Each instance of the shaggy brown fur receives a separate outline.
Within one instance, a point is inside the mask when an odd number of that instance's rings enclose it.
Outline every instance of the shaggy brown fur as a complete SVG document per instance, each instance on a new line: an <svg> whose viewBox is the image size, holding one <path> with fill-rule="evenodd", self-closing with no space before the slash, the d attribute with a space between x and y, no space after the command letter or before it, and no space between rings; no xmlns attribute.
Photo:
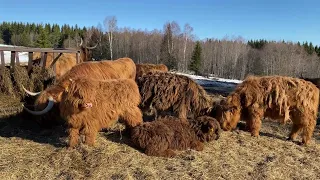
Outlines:
<svg viewBox="0 0 320 180"><path fill-rule="evenodd" d="M142 97L142 101L140 106L143 112L148 112L153 115L157 116L158 112L171 111L180 118L186 119L188 115L192 115L195 117L209 113L214 103L213 99L209 96L203 88L187 76L179 75L170 73L157 72L148 74L137 79L137 83L139 87L140 93Z"/></svg>
<svg viewBox="0 0 320 180"><path fill-rule="evenodd" d="M64 74L77 64L76 59L76 54L67 53L63 53L58 59L56 63L56 79L58 79ZM46 64L46 68L49 68L54 59L53 57L53 53L48 53L47 56ZM39 52L34 52L34 63L39 61L40 64L41 56Z"/></svg>
<svg viewBox="0 0 320 180"><path fill-rule="evenodd" d="M218 139L221 131L220 126L217 120L211 117L207 116L203 116L196 119L189 120L190 123L187 123L186 120L182 120L176 117L170 116L165 116L158 119L152 122L146 122L136 127L131 130L131 140L137 147L142 149L147 155L152 156L174 157L176 154L173 150L185 150L189 148L194 149L198 151L202 151L204 146L202 142L207 142Z"/></svg>
<svg viewBox="0 0 320 180"><path fill-rule="evenodd" d="M246 120L247 127L253 136L259 136L259 132L261 127L261 118L266 117L273 119L278 119L282 124L291 119L293 123L292 131L289 136L289 139L294 140L300 131L302 131L302 144L308 144L312 136L315 127L318 110L319 98L319 89L312 83L301 79L281 76L274 76L254 77L250 76L244 80L241 84L237 86L236 90L227 97L226 101L222 101L221 112L216 118L221 122L223 130L230 130L235 128L241 117Z"/></svg>
<svg viewBox="0 0 320 180"><path fill-rule="evenodd" d="M61 116L65 119L68 125L69 135L70 139L69 146L73 147L78 144L79 136L79 132L83 131L85 135L85 143L89 145L94 145L96 134L103 128L108 128L117 121L119 117L123 119L126 124L130 127L134 127L142 123L142 114L138 106L140 102L140 96L138 87L134 80L128 79L113 79L101 81L89 79L75 79L65 90L62 95L62 102L59 107Z"/></svg>
<svg viewBox="0 0 320 180"><path fill-rule="evenodd" d="M35 110L43 110L47 105L49 96L52 96L57 104L61 101L61 96L63 91L70 83L69 79L84 78L91 77L89 78L100 80L114 79L123 78L135 79L136 70L135 65L133 60L129 58L122 58L112 61L104 60L106 61L96 61L86 62L78 64L60 78L58 82L44 90L38 97L35 102ZM45 115L41 117L38 120L39 123L44 125L45 127L49 127L56 123L55 121L59 119L58 114L59 111L56 107L55 110L49 112Z"/></svg>
<svg viewBox="0 0 320 180"><path fill-rule="evenodd" d="M136 64L136 79L146 74L156 72L168 72L168 69L166 65L162 64Z"/></svg>
<svg viewBox="0 0 320 180"><path fill-rule="evenodd" d="M310 81L311 82L319 88L320 88L320 78L300 78L306 80L306 81Z"/></svg>

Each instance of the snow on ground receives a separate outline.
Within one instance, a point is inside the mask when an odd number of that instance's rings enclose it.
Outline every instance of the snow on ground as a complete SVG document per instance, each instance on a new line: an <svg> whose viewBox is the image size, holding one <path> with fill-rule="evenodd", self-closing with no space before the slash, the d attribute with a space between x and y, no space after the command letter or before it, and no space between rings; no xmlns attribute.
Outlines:
<svg viewBox="0 0 320 180"><path fill-rule="evenodd" d="M22 62L26 62L27 64L28 60L28 52L19 52L19 61ZM4 51L4 55L5 61L6 64L11 62L11 52L9 51ZM16 46L1 44L0 43L0 47L16 47Z"/></svg>
<svg viewBox="0 0 320 180"><path fill-rule="evenodd" d="M184 75L189 77L204 88L207 92L212 93L216 93L226 96L234 90L237 84L242 83L242 81L241 80L229 79L220 78L216 77L212 77L212 76L207 78L202 76L193 75L185 73L175 72L177 74Z"/></svg>
<svg viewBox="0 0 320 180"><path fill-rule="evenodd" d="M202 76L194 75L183 73L178 72L175 74L179 74L187 76L193 79L198 80L198 82L200 82L205 81L203 82L209 81L213 81L211 80L217 81L231 83L236 83L234 84L242 83L242 81L241 80L233 79L227 79L215 77L211 76L208 78Z"/></svg>

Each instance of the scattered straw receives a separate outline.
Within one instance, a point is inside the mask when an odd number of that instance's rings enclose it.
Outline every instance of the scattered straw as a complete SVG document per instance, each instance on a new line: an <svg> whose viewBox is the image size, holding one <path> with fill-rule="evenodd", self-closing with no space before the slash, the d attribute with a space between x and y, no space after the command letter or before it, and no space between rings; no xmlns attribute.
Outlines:
<svg viewBox="0 0 320 180"><path fill-rule="evenodd" d="M9 94L12 95L14 94L14 87L12 81L11 82L10 70L6 68L0 68L0 91L1 93L9 95Z"/></svg>
<svg viewBox="0 0 320 180"><path fill-rule="evenodd" d="M34 67L31 71L30 78L29 76L26 67L19 66L15 66L12 75L10 72L9 68L5 68L0 70L1 71L0 76L0 92L6 95L10 95L21 100L23 100L26 95L22 87L23 86L28 89L32 91L42 91L45 87L46 86L54 81L53 71L51 69L42 71L41 67Z"/></svg>
<svg viewBox="0 0 320 180"><path fill-rule="evenodd" d="M150 157L132 147L127 135L121 141L119 133L107 134L101 131L98 136L96 147L89 147L82 144L75 149L69 150L65 147L67 140L63 130L54 130L54 134L47 136L40 136L27 131L23 131L7 125L0 128L0 147L0 179L106 179L200 179L228 179L232 180L245 179L320 179L320 151L319 126L317 128L311 144L307 147L300 146L290 141L284 141L291 125L282 126L270 121L265 121L259 138L251 137L250 133L240 130L232 132L222 132L219 140L205 144L204 151L200 152L192 150L181 151L177 157L173 158Z"/></svg>
<svg viewBox="0 0 320 180"><path fill-rule="evenodd" d="M11 96L0 93L0 119L2 118L6 118L12 115L15 115L21 112L22 112L23 108L21 103L20 102L18 98L15 98Z"/></svg>

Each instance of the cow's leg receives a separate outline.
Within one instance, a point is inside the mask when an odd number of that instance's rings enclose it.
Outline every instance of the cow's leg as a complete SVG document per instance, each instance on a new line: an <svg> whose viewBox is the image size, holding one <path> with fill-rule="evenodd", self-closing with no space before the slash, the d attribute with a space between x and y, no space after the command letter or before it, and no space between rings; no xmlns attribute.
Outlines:
<svg viewBox="0 0 320 180"><path fill-rule="evenodd" d="M145 154L147 154L149 156L167 157L172 157L176 156L176 152L175 154L174 150L170 149L166 149L166 148L150 144L146 147Z"/></svg>
<svg viewBox="0 0 320 180"><path fill-rule="evenodd" d="M98 133L98 130L96 128L90 127L85 127L84 131L85 137L85 144L86 144L90 146L94 146L96 137Z"/></svg>
<svg viewBox="0 0 320 180"><path fill-rule="evenodd" d="M292 128L288 138L288 140L290 140L294 141L302 129L303 125L299 124L294 122L292 126Z"/></svg>
<svg viewBox="0 0 320 180"><path fill-rule="evenodd" d="M130 107L132 108L128 108L125 113L124 113L122 118L123 118L126 123L129 127L134 127L142 123L143 122L141 110L137 107Z"/></svg>
<svg viewBox="0 0 320 180"><path fill-rule="evenodd" d="M79 129L75 128L70 128L68 129L69 135L69 147L72 148L78 144L79 140Z"/></svg>
<svg viewBox="0 0 320 180"><path fill-rule="evenodd" d="M192 141L191 144L191 149L197 150L198 151L202 151L204 148L204 144L201 142L197 140L196 141Z"/></svg>
<svg viewBox="0 0 320 180"><path fill-rule="evenodd" d="M181 103L181 104L179 108L177 113L178 117L181 121L187 122L187 108L185 104Z"/></svg>
<svg viewBox="0 0 320 180"><path fill-rule="evenodd" d="M248 127L250 131L252 136L257 137L259 136L259 134L261 127L261 123L262 125L261 119L263 116L263 109L259 108L258 105L253 105L252 107L248 108L249 117L248 118L246 124L247 122L247 127Z"/></svg>
<svg viewBox="0 0 320 180"><path fill-rule="evenodd" d="M301 118L301 121L306 122L302 125L304 125L302 129L302 144L307 145L308 145L312 137L316 124L316 118L314 118L311 116L304 116L305 117Z"/></svg>

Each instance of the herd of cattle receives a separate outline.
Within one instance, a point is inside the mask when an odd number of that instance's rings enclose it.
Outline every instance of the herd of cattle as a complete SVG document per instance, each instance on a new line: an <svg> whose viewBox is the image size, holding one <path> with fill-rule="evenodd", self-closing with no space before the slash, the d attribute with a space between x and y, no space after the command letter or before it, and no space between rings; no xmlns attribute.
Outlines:
<svg viewBox="0 0 320 180"><path fill-rule="evenodd" d="M240 119L246 120L246 129L254 136L259 136L262 119L268 117L284 123L291 119L293 125L288 139L295 140L300 132L302 136L302 144L309 144L316 124L319 102L319 89L312 83L303 79L281 76L265 76L261 77L249 76L231 93L226 97L220 98L210 95L199 85L190 78L182 75L171 73L165 65L143 64L135 64L131 58L121 58L113 61L108 60L83 62L74 66L69 70L57 78L55 83L41 92L35 93L26 90L27 93L33 96L37 96L33 110L23 107L26 111L38 117L36 121L45 126L50 126L54 124L67 123L69 138L69 147L73 149L79 142L79 137L81 133L85 136L85 144L94 146L97 133L101 130L109 127L119 120L125 124L130 133L130 137L133 143L148 155L171 157L175 155L175 150L182 150L190 148L201 151L204 143L218 139L222 130L228 131L235 129ZM153 119L146 121L144 117L151 115Z"/></svg>

